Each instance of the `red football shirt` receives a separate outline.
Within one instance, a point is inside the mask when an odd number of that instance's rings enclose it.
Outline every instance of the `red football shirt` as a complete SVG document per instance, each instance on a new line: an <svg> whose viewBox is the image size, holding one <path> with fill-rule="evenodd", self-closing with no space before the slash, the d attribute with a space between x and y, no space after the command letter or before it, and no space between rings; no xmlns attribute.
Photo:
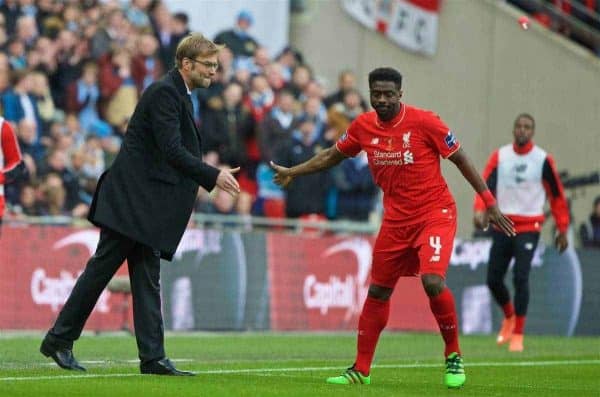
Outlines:
<svg viewBox="0 0 600 397"><path fill-rule="evenodd" d="M433 112L402 104L400 111L394 119L388 122L380 121L374 111L362 114L353 121L346 132L336 143L337 150L348 156L356 156L362 149L367 153L369 166L376 183L383 190L384 222L402 226L418 223L428 218L437 209L454 206L455 202L442 175L440 165L440 157L447 158L459 149L460 145L444 122Z"/></svg>

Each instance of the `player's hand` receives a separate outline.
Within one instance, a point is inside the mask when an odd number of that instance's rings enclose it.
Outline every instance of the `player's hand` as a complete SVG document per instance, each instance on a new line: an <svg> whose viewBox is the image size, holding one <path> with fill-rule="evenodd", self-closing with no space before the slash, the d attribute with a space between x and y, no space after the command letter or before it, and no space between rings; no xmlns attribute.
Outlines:
<svg viewBox="0 0 600 397"><path fill-rule="evenodd" d="M489 226L489 219L486 211L476 211L474 215L473 222L476 228L486 231L488 231L487 230Z"/></svg>
<svg viewBox="0 0 600 397"><path fill-rule="evenodd" d="M488 208L486 212L490 223L491 223L498 227L504 233L509 236L515 236L516 234L513 221L511 220L501 213L497 205L495 205ZM488 225L484 225L487 226L482 230L487 230Z"/></svg>
<svg viewBox="0 0 600 397"><path fill-rule="evenodd" d="M216 184L219 188L228 193L233 197L235 197L240 193L240 188L238 182L232 174L236 173L240 171L240 166L232 169L222 169L218 175L217 179Z"/></svg>
<svg viewBox="0 0 600 397"><path fill-rule="evenodd" d="M560 232L556 235L555 241L555 245L556 247L559 251L559 253L563 253L565 251L568 246L568 241L566 233Z"/></svg>
<svg viewBox="0 0 600 397"><path fill-rule="evenodd" d="M276 172L273 179L275 183L283 187L288 186L293 179L293 177L289 175L290 168L284 167L276 164L272 161L270 161L269 166Z"/></svg>

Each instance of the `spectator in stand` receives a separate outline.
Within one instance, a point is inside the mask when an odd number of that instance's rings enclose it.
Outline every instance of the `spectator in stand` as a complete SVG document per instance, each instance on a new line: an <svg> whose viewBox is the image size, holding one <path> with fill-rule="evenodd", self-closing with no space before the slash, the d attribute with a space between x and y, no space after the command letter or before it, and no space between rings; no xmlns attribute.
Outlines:
<svg viewBox="0 0 600 397"><path fill-rule="evenodd" d="M252 57L258 47L258 42L250 35L249 30L253 23L253 18L251 12L244 10L238 14L236 21L236 26L232 29L226 30L218 33L213 40L218 44L223 44L232 51L235 57Z"/></svg>
<svg viewBox="0 0 600 397"><path fill-rule="evenodd" d="M13 181L22 168L20 166L22 158L18 143L17 138L10 123L2 118L0 116L0 228L1 226L5 208L4 185Z"/></svg>
<svg viewBox="0 0 600 397"><path fill-rule="evenodd" d="M89 56L89 48L87 40L79 40L76 34L68 30L64 29L59 32L54 51L54 56L56 59L56 67L51 76L53 95L56 103L60 106L64 106L65 100L65 90L68 85L80 76L82 66Z"/></svg>
<svg viewBox="0 0 600 397"><path fill-rule="evenodd" d="M95 62L89 61L83 65L82 75L79 79L70 84L67 88L65 110L68 112L77 114L81 129L86 133L93 131L102 131L105 135L109 135L112 129L110 125L100 117L98 110L100 95L100 89L98 83L98 67Z"/></svg>
<svg viewBox="0 0 600 397"><path fill-rule="evenodd" d="M36 99L32 92L33 90L33 81L31 72L21 70L17 70L12 73L11 80L13 87L6 92L2 97L2 105L5 119L16 124L23 119L31 120L35 125L35 141L38 142L42 135L42 122L40 117Z"/></svg>
<svg viewBox="0 0 600 397"><path fill-rule="evenodd" d="M370 214L374 210L377 197L379 190L375 184L369 168L366 152L362 151L357 156L345 160L338 166L333 169L332 175L334 184L337 192L336 199L336 218L362 222L368 221Z"/></svg>
<svg viewBox="0 0 600 397"><path fill-rule="evenodd" d="M318 97L308 97L303 104L303 110L302 114L307 118L311 119L315 125L315 129L319 137L327 140L331 140L331 138L323 135L327 128L327 114L320 98Z"/></svg>
<svg viewBox="0 0 600 397"><path fill-rule="evenodd" d="M151 84L164 74L164 67L158 55L158 50L159 44L155 37L149 33L144 33L139 36L137 40L137 53L132 60L132 76L136 84L139 95Z"/></svg>
<svg viewBox="0 0 600 397"><path fill-rule="evenodd" d="M600 248L600 196L597 196L593 203L593 208L591 213L587 222L582 223L579 231L581 240L584 247L591 247Z"/></svg>
<svg viewBox="0 0 600 397"><path fill-rule="evenodd" d="M178 12L173 15L172 20L172 31L178 43L183 37L184 37L190 34L191 32L189 28L189 18L187 14L183 12Z"/></svg>
<svg viewBox="0 0 600 397"><path fill-rule="evenodd" d="M63 180L61 179L60 175L54 173L50 173L45 176L40 188L42 211L43 215L54 216L65 216L70 214L65 207L65 203L67 194L65 189Z"/></svg>
<svg viewBox="0 0 600 397"><path fill-rule="evenodd" d="M26 49L33 47L35 41L38 35L37 25L34 17L25 15L21 15L16 22L16 36L17 40L24 44Z"/></svg>
<svg viewBox="0 0 600 397"><path fill-rule="evenodd" d="M276 94L276 95L285 87L286 81L284 78L282 71L282 67L279 63L275 62L270 62L264 69L264 74L268 81L269 85Z"/></svg>
<svg viewBox="0 0 600 397"><path fill-rule="evenodd" d="M245 99L246 104L250 110L254 119L258 123L260 123L264 117L274 104L275 96L265 76L260 74L258 75L254 75L251 79L251 87L250 91Z"/></svg>
<svg viewBox="0 0 600 397"><path fill-rule="evenodd" d="M57 110L54 103L50 90L48 79L46 75L37 71L31 72L32 86L31 93L36 101L41 123L42 121L42 130L46 131L49 125L54 118Z"/></svg>
<svg viewBox="0 0 600 397"><path fill-rule="evenodd" d="M5 53L0 53L0 100L9 89L11 87L10 82L11 73L10 71L10 67L8 64L8 58Z"/></svg>
<svg viewBox="0 0 600 397"><path fill-rule="evenodd" d="M299 100L302 94L305 90L308 85L312 80L312 72L309 66L303 64L297 66L293 71L291 80L286 87L289 90L294 94L295 98Z"/></svg>
<svg viewBox="0 0 600 397"><path fill-rule="evenodd" d="M35 121L24 117L17 125L17 136L20 149L23 154L24 160L29 155L32 161L31 164L36 166L36 168L29 168L30 175L34 177L37 166L43 163L46 152L45 148L37 138L36 125ZM29 163L25 164L29 166Z"/></svg>
<svg viewBox="0 0 600 397"><path fill-rule="evenodd" d="M125 17L122 10L118 9L112 9L106 16L102 24L103 26L96 32L91 41L91 55L94 59L98 59L104 56L110 52L112 48L124 46L126 42L128 33L128 22Z"/></svg>
<svg viewBox="0 0 600 397"><path fill-rule="evenodd" d="M9 62L12 70L21 70L25 69L27 65L26 48L22 42L15 38L11 38L7 43L7 53L9 57Z"/></svg>
<svg viewBox="0 0 600 397"><path fill-rule="evenodd" d="M99 82L102 100L106 103L103 116L111 126L118 128L127 123L133 112L137 103L138 95L134 80L132 74L132 58L129 50L122 47L118 47L100 61Z"/></svg>
<svg viewBox="0 0 600 397"><path fill-rule="evenodd" d="M257 134L258 136L261 159L257 169L258 199L261 208L258 213L265 216L281 218L285 217L285 203L283 190L272 181L274 173L268 165L270 161L274 159L276 153L291 141L291 135L294 127L293 123L295 115L296 102L292 93L286 90L282 90L277 97L276 104L268 113L260 124Z"/></svg>
<svg viewBox="0 0 600 397"><path fill-rule="evenodd" d="M215 151L218 155L218 163L227 165L233 168L240 166L245 170L247 161L246 154L246 140L250 137L254 135L254 121L249 110L242 102L242 87L236 83L230 83L224 90L219 107L207 113L201 127L201 131L206 140L205 152Z"/></svg>
<svg viewBox="0 0 600 397"><path fill-rule="evenodd" d="M351 122L359 115L364 112L364 110L361 105L361 97L358 91L354 89L349 89L344 94L343 101L335 103L328 108L327 117L329 127L334 130L332 136L327 139L336 141L348 128Z"/></svg>
<svg viewBox="0 0 600 397"><path fill-rule="evenodd" d="M17 219L22 219L28 216L39 216L43 215L43 209L41 208L41 204L37 197L38 193L36 188L34 185L27 183L21 187L18 203L12 207L13 216Z"/></svg>
<svg viewBox="0 0 600 397"><path fill-rule="evenodd" d="M295 180L293 184L288 185L285 190L286 196L286 216L292 218L307 217L314 214L318 219L325 219L326 209L326 198L332 184L329 172L314 174ZM295 123L296 127L293 131L291 139L275 155L275 162L285 167L291 167L303 163L328 146L319 136L314 121L306 117L300 117Z"/></svg>
<svg viewBox="0 0 600 397"><path fill-rule="evenodd" d="M125 15L128 21L134 26L139 29L146 29L151 27L151 22L149 16L148 17L150 7L152 3L152 0L131 0L130 5L126 8Z"/></svg>
<svg viewBox="0 0 600 397"><path fill-rule="evenodd" d="M269 162L274 159L274 155L278 149L289 141L294 127L293 123L295 115L296 102L292 93L284 89L279 95L277 99L276 104L267 114L261 122L257 134L259 142L259 148L262 162L268 165Z"/></svg>
<svg viewBox="0 0 600 397"><path fill-rule="evenodd" d="M78 178L67 168L68 162L68 155L64 150L58 149L53 149L48 155L46 167L40 171L42 176L52 174L59 176L63 182L63 186L66 194L63 206L65 210L70 211L74 209L80 202L79 197L80 197L79 190L80 188Z"/></svg>
<svg viewBox="0 0 600 397"><path fill-rule="evenodd" d="M0 12L4 15L6 23L7 32L9 36L13 35L16 29L16 22L21 13L20 7L17 0L4 0L0 6Z"/></svg>
<svg viewBox="0 0 600 397"><path fill-rule="evenodd" d="M338 89L326 97L323 101L328 110L337 103L344 103L345 98L345 94L350 91L355 92L359 94L360 100L359 104L363 112L367 110L367 103L358 92L356 88L356 77L353 72L348 70L344 70L339 74L338 83Z"/></svg>
<svg viewBox="0 0 600 397"><path fill-rule="evenodd" d="M282 51L276 58L276 62L281 65L282 69L282 75L285 81L287 82L291 81L292 77L293 70L299 65L303 64L303 57L300 53L289 46L286 46Z"/></svg>

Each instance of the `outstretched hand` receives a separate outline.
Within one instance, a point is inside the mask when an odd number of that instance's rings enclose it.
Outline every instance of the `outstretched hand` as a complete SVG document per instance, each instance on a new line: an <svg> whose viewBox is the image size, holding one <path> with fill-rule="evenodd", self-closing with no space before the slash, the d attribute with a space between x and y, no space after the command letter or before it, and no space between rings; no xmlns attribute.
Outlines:
<svg viewBox="0 0 600 397"><path fill-rule="evenodd" d="M240 166L232 169L221 169L217 177L216 186L228 193L235 198L239 194L240 188L238 182L233 175L234 174L240 171Z"/></svg>
<svg viewBox="0 0 600 397"><path fill-rule="evenodd" d="M293 176L289 175L290 168L284 167L276 164L272 161L270 161L269 165L275 172L273 179L276 184L285 187L293 180Z"/></svg>
<svg viewBox="0 0 600 397"><path fill-rule="evenodd" d="M499 228L504 233L509 236L515 236L516 234L513 221L511 220L501 213L497 205L493 205L487 209L486 213L488 222L493 224ZM482 224L484 230L488 230L489 224Z"/></svg>

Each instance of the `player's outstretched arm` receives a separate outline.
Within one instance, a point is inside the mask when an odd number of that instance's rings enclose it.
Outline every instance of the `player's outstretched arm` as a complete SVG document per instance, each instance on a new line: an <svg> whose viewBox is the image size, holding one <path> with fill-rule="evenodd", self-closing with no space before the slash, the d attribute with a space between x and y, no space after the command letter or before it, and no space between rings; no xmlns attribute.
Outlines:
<svg viewBox="0 0 600 397"><path fill-rule="evenodd" d="M501 213L495 201L483 179L479 174L471 161L461 147L456 152L449 157L449 158L457 167L465 178L472 186L478 194L480 194L486 203L487 220L497 226L506 234L513 237L516 234L514 228L513 222ZM487 225L482 225L484 229L487 229ZM489 198L491 195L491 201Z"/></svg>
<svg viewBox="0 0 600 397"><path fill-rule="evenodd" d="M309 174L330 168L338 164L347 157L339 151L335 145L331 145L333 146L321 151L305 162L289 168L278 165L271 161L270 166L275 172L274 181L279 185L285 187L297 176Z"/></svg>

